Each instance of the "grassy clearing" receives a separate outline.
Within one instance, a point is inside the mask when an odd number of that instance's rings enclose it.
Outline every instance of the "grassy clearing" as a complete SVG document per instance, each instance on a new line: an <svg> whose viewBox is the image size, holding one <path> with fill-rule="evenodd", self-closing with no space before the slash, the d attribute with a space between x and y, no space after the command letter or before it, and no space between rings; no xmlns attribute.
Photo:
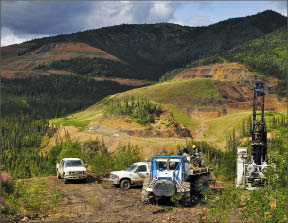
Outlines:
<svg viewBox="0 0 288 223"><path fill-rule="evenodd" d="M53 121L54 125L55 123L58 129L61 125L64 126L74 126L80 129L81 132L85 127L87 127L90 122L89 120L83 120L83 121L75 119L70 119L66 117L64 118L57 119L51 120L52 123Z"/></svg>
<svg viewBox="0 0 288 223"><path fill-rule="evenodd" d="M182 124L187 128L193 131L194 130L196 129L199 123L200 122L192 119L188 116L184 114L180 111L179 107L175 105L170 104L166 106L173 114L173 115L177 122L181 123Z"/></svg>
<svg viewBox="0 0 288 223"><path fill-rule="evenodd" d="M146 97L150 100L160 104L169 111L171 111L178 122L183 124L183 125L191 130L195 130L200 122L192 119L181 111L181 109L191 106L192 101L198 101L202 99L210 99L212 98L219 99L219 95L217 87L215 85L213 80L205 79L186 79L184 80L170 81L157 84L132 90L122 93L117 96L122 99L132 97L130 96L139 97Z"/></svg>
<svg viewBox="0 0 288 223"><path fill-rule="evenodd" d="M133 96L136 97L148 97L149 99L159 103L165 102L167 100L175 98L184 97L188 99L192 99L217 98L219 96L217 87L215 85L213 80L203 79L185 79L187 80L171 81L157 84L137 89L134 89L121 94L119 98L124 98ZM181 104L181 101L178 102Z"/></svg>
<svg viewBox="0 0 288 223"><path fill-rule="evenodd" d="M214 141L220 143L220 142L224 142L226 138L225 138L227 134L231 132L234 128L241 124L242 120L248 118L251 114L251 112L240 112L242 113L237 113L224 116L219 118L206 121L205 124L207 124L208 128L208 129L204 137L209 141Z"/></svg>

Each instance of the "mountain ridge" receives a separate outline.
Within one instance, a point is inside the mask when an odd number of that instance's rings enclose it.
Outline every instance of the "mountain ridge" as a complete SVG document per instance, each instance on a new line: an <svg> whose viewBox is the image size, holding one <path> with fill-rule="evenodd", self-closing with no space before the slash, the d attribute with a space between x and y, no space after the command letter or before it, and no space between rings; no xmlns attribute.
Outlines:
<svg viewBox="0 0 288 223"><path fill-rule="evenodd" d="M168 23L148 24L125 24L75 33L43 38L29 41L19 45L22 49L18 51L18 56L24 56L28 53L36 50L45 44L69 42L74 43L83 43L99 49L118 58L128 67L132 68L132 74L125 77L155 81L166 72L179 67L184 66L191 61L225 51L253 39L258 38L273 31L287 23L285 17L273 11L265 11L255 15L239 18L234 18L219 22L208 26L200 27L191 27ZM124 78L126 74L114 74L118 77Z"/></svg>

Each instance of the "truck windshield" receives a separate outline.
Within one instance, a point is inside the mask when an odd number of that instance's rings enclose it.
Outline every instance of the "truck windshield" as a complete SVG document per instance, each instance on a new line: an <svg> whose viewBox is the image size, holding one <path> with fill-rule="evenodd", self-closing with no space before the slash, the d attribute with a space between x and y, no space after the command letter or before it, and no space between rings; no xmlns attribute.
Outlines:
<svg viewBox="0 0 288 223"><path fill-rule="evenodd" d="M167 168L167 161L156 161L156 168L160 170L166 170ZM175 161L170 161L169 164L169 170L175 170L179 162Z"/></svg>
<svg viewBox="0 0 288 223"><path fill-rule="evenodd" d="M133 164L126 170L131 172L134 171L137 167L137 165L135 164Z"/></svg>
<svg viewBox="0 0 288 223"><path fill-rule="evenodd" d="M69 160L65 161L65 165L64 163L65 167L79 166L83 166L82 162L80 161L82 160Z"/></svg>

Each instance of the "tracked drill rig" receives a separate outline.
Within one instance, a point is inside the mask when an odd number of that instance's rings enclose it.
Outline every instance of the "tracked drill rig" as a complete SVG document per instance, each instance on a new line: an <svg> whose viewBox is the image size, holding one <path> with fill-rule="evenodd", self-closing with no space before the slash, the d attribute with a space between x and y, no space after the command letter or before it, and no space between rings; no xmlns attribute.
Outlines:
<svg viewBox="0 0 288 223"><path fill-rule="evenodd" d="M237 170L236 187L243 187L246 189L253 190L265 185L265 178L264 174L263 174L267 167L267 133L265 120L264 116L264 112L265 90L264 83L260 82L256 82L255 86L253 89L254 93L253 104L253 116L251 132L252 141L251 144L251 159L248 163L247 158L247 147L238 147L237 152Z"/></svg>

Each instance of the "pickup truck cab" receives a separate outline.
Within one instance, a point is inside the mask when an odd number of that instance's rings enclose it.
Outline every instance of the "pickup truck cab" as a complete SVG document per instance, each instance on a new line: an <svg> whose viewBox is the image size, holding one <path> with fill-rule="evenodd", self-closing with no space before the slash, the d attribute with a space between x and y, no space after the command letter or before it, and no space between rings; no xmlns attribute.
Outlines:
<svg viewBox="0 0 288 223"><path fill-rule="evenodd" d="M126 170L116 171L111 172L110 175L109 181L115 185L120 185L121 190L122 189L129 189L131 185L143 185L144 179L150 177L150 163L148 162L138 162L133 164Z"/></svg>
<svg viewBox="0 0 288 223"><path fill-rule="evenodd" d="M81 180L85 182L86 182L87 176L86 170L87 166L86 164L85 166L82 160L78 158L65 158L60 161L60 162L56 164L56 168L57 178L58 179L64 178L64 184L68 183L69 180Z"/></svg>

